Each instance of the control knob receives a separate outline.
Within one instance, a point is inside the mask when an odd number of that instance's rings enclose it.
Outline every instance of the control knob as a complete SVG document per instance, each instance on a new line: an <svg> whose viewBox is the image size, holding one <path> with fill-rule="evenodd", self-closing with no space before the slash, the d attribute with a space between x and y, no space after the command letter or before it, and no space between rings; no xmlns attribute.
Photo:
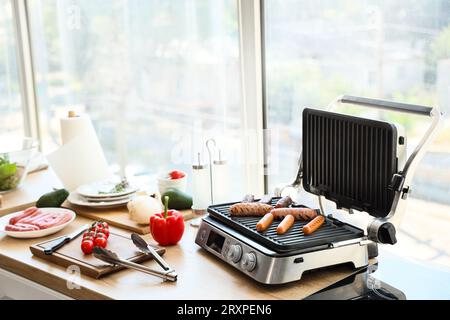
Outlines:
<svg viewBox="0 0 450 320"><path fill-rule="evenodd" d="M393 224L388 222L382 224L379 228L378 233L378 238L382 244L394 244L397 242L396 235L396 230Z"/></svg>
<svg viewBox="0 0 450 320"><path fill-rule="evenodd" d="M241 262L241 268L249 272L250 272L254 270L256 266L257 260L255 253L251 252L249 252L244 255Z"/></svg>
<svg viewBox="0 0 450 320"><path fill-rule="evenodd" d="M238 244L233 244L235 245L231 245L228 251L227 255L228 259L235 263L239 262L242 256L242 246Z"/></svg>

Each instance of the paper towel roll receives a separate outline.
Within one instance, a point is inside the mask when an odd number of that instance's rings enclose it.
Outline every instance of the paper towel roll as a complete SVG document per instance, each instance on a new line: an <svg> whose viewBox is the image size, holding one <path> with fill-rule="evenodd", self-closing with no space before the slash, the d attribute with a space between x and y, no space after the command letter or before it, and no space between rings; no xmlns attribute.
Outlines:
<svg viewBox="0 0 450 320"><path fill-rule="evenodd" d="M80 115L78 116L74 116L70 117L70 116L60 119L61 131L61 138L62 144L66 144L71 140L81 134L88 132L97 139L96 133L92 123L89 116L85 115Z"/></svg>
<svg viewBox="0 0 450 320"><path fill-rule="evenodd" d="M71 191L84 184L109 178L110 174L107 162L94 128L90 119L87 115L83 115L75 117L61 118L61 137L63 144L59 149L47 156L48 161L51 166L63 184L65 188Z"/></svg>

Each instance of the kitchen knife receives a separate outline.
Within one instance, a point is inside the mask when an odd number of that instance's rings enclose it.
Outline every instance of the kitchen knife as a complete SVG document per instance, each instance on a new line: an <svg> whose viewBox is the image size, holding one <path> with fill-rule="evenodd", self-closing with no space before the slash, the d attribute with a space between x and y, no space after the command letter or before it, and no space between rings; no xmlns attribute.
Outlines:
<svg viewBox="0 0 450 320"><path fill-rule="evenodd" d="M141 251L146 254L151 255L162 268L167 271L171 269L168 265L163 259L157 252L154 248L149 245L148 244L144 239L137 234L132 232L131 237L131 238L136 247Z"/></svg>
<svg viewBox="0 0 450 320"><path fill-rule="evenodd" d="M90 226L89 224L85 224L80 228L73 232L67 235L61 237L51 242L44 250L45 255L50 255L58 249L60 248L71 241L76 238L87 230Z"/></svg>

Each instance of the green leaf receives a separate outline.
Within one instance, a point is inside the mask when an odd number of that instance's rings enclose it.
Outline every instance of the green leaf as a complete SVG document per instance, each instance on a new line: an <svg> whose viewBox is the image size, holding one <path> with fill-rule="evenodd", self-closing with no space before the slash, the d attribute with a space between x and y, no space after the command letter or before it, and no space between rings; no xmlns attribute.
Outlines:
<svg viewBox="0 0 450 320"><path fill-rule="evenodd" d="M17 167L15 163L5 163L1 165L0 166L0 180L6 179L7 178L15 174L17 170Z"/></svg>

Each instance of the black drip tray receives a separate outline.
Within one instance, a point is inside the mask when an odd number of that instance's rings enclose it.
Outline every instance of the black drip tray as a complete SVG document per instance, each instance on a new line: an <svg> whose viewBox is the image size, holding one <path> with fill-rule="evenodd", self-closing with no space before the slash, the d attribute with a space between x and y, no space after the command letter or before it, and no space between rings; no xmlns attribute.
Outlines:
<svg viewBox="0 0 450 320"><path fill-rule="evenodd" d="M256 229L256 225L261 217L240 217L230 216L229 208L235 203L228 203L226 204L221 204L208 207L208 211L210 216L219 220L235 230L274 251L278 252L282 252L302 250L318 246L328 245L333 242L353 239L364 236L363 230L327 217L325 222L317 231L310 235L303 235L302 228L309 221L295 221L294 225L287 233L280 235L276 234L277 220L275 220L267 230L260 234ZM274 198L272 202L272 206L277 202L279 198Z"/></svg>

